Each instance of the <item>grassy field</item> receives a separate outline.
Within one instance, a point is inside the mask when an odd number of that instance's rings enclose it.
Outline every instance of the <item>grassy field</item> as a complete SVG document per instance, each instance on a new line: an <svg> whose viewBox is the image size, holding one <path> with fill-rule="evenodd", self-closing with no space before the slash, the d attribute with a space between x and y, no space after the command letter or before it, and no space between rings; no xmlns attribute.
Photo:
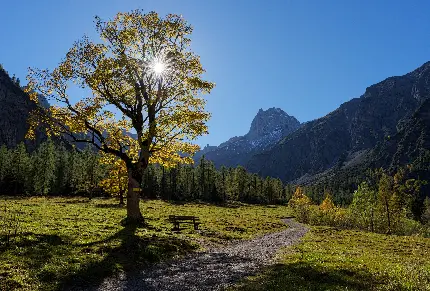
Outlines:
<svg viewBox="0 0 430 291"><path fill-rule="evenodd" d="M301 244L284 250L279 256L280 263L267 269L262 275L248 279L231 291L285 290L430 290L430 239L415 237L406 237L390 236L359 231L341 230L325 227L314 227L304 238Z"/></svg>
<svg viewBox="0 0 430 291"><path fill-rule="evenodd" d="M2 197L0 201L0 233L5 226L5 221L10 221L9 217L16 214L19 222L18 235L13 237L9 246L5 246L5 236L0 237L0 290L57 290L72 283L77 284L98 283L105 277L120 271L129 272L157 261L200 249L201 245L222 243L235 239L244 239L285 228L280 219L291 214L286 207L247 206L223 207L195 204L176 205L160 201L146 201L141 203L141 209L149 224L147 228L122 227L119 222L125 217L126 210L117 206L117 201L112 199L94 199L90 201L85 198L35 198L15 199ZM180 232L172 232L172 224L166 220L170 214L181 215L195 215L200 217L202 224L199 231L195 231L190 225L186 225Z"/></svg>

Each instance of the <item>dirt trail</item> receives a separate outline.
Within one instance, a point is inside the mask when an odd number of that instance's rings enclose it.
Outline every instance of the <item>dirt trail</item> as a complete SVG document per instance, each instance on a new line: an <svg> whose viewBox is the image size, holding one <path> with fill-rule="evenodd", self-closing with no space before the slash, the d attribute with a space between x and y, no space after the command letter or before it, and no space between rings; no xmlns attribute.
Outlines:
<svg viewBox="0 0 430 291"><path fill-rule="evenodd" d="M290 219L285 219L284 222L290 227L283 231L269 234L247 241L241 241L233 245L200 253L192 254L182 258L157 264L150 269L142 271L129 277L122 276L118 277L106 278L99 287L88 289L96 291L131 290L145 290L149 291L158 290L178 291L193 290L218 290L230 286L243 278L257 273L261 267L272 263L273 258L276 253L281 247L288 246L298 243L308 230L307 227Z"/></svg>

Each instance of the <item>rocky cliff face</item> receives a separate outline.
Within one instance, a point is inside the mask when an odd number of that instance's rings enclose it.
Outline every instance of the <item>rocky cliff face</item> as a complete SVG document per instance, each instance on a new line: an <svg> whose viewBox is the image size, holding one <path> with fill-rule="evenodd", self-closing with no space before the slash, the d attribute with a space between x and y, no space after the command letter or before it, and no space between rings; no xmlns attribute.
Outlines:
<svg viewBox="0 0 430 291"><path fill-rule="evenodd" d="M343 104L336 110L321 118L305 124L298 130L285 138L278 144L269 150L252 157L247 165L248 169L261 175L278 177L285 181L290 181L317 174L340 164L347 163L361 155L364 151L372 149L376 144L393 135L403 128L405 124L415 111L430 95L430 63L426 63L416 70L403 76L389 78L375 85L368 87L363 95Z"/></svg>
<svg viewBox="0 0 430 291"><path fill-rule="evenodd" d="M261 108L253 120L249 132L245 136L248 140L253 141L262 141L261 147L265 147L278 141L282 137L287 135L297 129L301 125L295 117L289 115L279 108L270 108L264 112Z"/></svg>
<svg viewBox="0 0 430 291"><path fill-rule="evenodd" d="M300 128L300 122L295 118L289 115L279 108L271 108L265 111L261 108L253 120L249 131L246 135L232 138L216 147L209 145L195 155L196 162L203 154L208 159L214 162L215 166L219 167L223 165L229 167L234 167L238 165L245 165L253 154L257 153L270 148L275 144L283 137Z"/></svg>
<svg viewBox="0 0 430 291"><path fill-rule="evenodd" d="M369 165L374 168L379 167L390 168L394 169L398 166L402 166L413 163L416 159L421 158L430 152L430 99L426 99L413 115L409 119L405 120L399 132L395 135L386 139L384 142L374 148L369 156Z"/></svg>
<svg viewBox="0 0 430 291"><path fill-rule="evenodd" d="M0 68L0 145L5 145L9 147L14 147L20 142L24 141L24 138L28 128L27 119L29 111L33 109L35 105L30 101L28 96L23 92L19 85L14 82L4 70Z"/></svg>

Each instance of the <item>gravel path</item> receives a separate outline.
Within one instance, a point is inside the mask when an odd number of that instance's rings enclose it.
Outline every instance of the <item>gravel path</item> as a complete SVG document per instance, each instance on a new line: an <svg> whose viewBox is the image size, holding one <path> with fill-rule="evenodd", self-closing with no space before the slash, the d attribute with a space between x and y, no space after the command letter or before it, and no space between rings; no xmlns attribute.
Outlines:
<svg viewBox="0 0 430 291"><path fill-rule="evenodd" d="M262 266L270 264L275 254L279 248L297 243L300 239L308 230L305 226L290 219L285 219L284 222L291 227L283 231L262 236L251 240L239 242L230 246L189 255L188 256L158 264L147 270L142 271L128 278L124 275L119 277L108 278L99 286L93 290L102 291L125 290L143 290L147 291L160 290L173 290L177 291L194 290L218 290L230 286L239 280L243 278L257 273Z"/></svg>

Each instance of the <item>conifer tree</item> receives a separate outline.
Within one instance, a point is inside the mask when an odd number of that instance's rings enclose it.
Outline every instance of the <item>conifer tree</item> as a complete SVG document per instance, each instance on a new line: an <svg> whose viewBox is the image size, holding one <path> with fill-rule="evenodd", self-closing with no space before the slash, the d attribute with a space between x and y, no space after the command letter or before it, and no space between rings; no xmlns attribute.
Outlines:
<svg viewBox="0 0 430 291"><path fill-rule="evenodd" d="M1 194L5 194L5 192L2 192L7 190L6 185L7 187L7 178L10 173L11 161L11 156L10 152L4 144L0 148L0 189L2 189L2 191L0 191Z"/></svg>
<svg viewBox="0 0 430 291"><path fill-rule="evenodd" d="M205 168L206 170L205 156L203 155L200 160L198 168L197 174L199 181L199 199L202 199L204 196L205 198L206 190L206 178L205 180L206 175Z"/></svg>
<svg viewBox="0 0 430 291"><path fill-rule="evenodd" d="M218 193L216 187L216 183L217 171L212 161L207 160L205 170L206 170L205 181L206 186L204 187L208 190L206 190L206 194L204 198L208 201L210 201L215 198L218 203Z"/></svg>
<svg viewBox="0 0 430 291"><path fill-rule="evenodd" d="M226 197L227 196L226 191L226 185L227 173L228 175L227 169L225 166L221 166L219 178L218 187L218 193L220 196L222 201L224 202L227 200Z"/></svg>
<svg viewBox="0 0 430 291"><path fill-rule="evenodd" d="M56 173L57 159L56 154L55 147L52 141L48 140L40 145L36 153L33 157L33 182L34 192L37 194L46 195L50 193L54 185L56 178Z"/></svg>
<svg viewBox="0 0 430 291"><path fill-rule="evenodd" d="M31 178L31 163L29 154L28 154L24 143L20 143L12 152L11 167L11 175L14 192L16 194L24 194L30 190Z"/></svg>
<svg viewBox="0 0 430 291"><path fill-rule="evenodd" d="M234 196L233 200L245 201L246 195L245 191L246 189L246 170L242 166L238 166L235 170L234 177Z"/></svg>
<svg viewBox="0 0 430 291"><path fill-rule="evenodd" d="M71 173L70 173L69 156L71 154L65 147L61 145L62 146L56 147L56 152L57 162L56 160L55 184L52 190L54 194L61 195L65 195L71 191L70 178Z"/></svg>

